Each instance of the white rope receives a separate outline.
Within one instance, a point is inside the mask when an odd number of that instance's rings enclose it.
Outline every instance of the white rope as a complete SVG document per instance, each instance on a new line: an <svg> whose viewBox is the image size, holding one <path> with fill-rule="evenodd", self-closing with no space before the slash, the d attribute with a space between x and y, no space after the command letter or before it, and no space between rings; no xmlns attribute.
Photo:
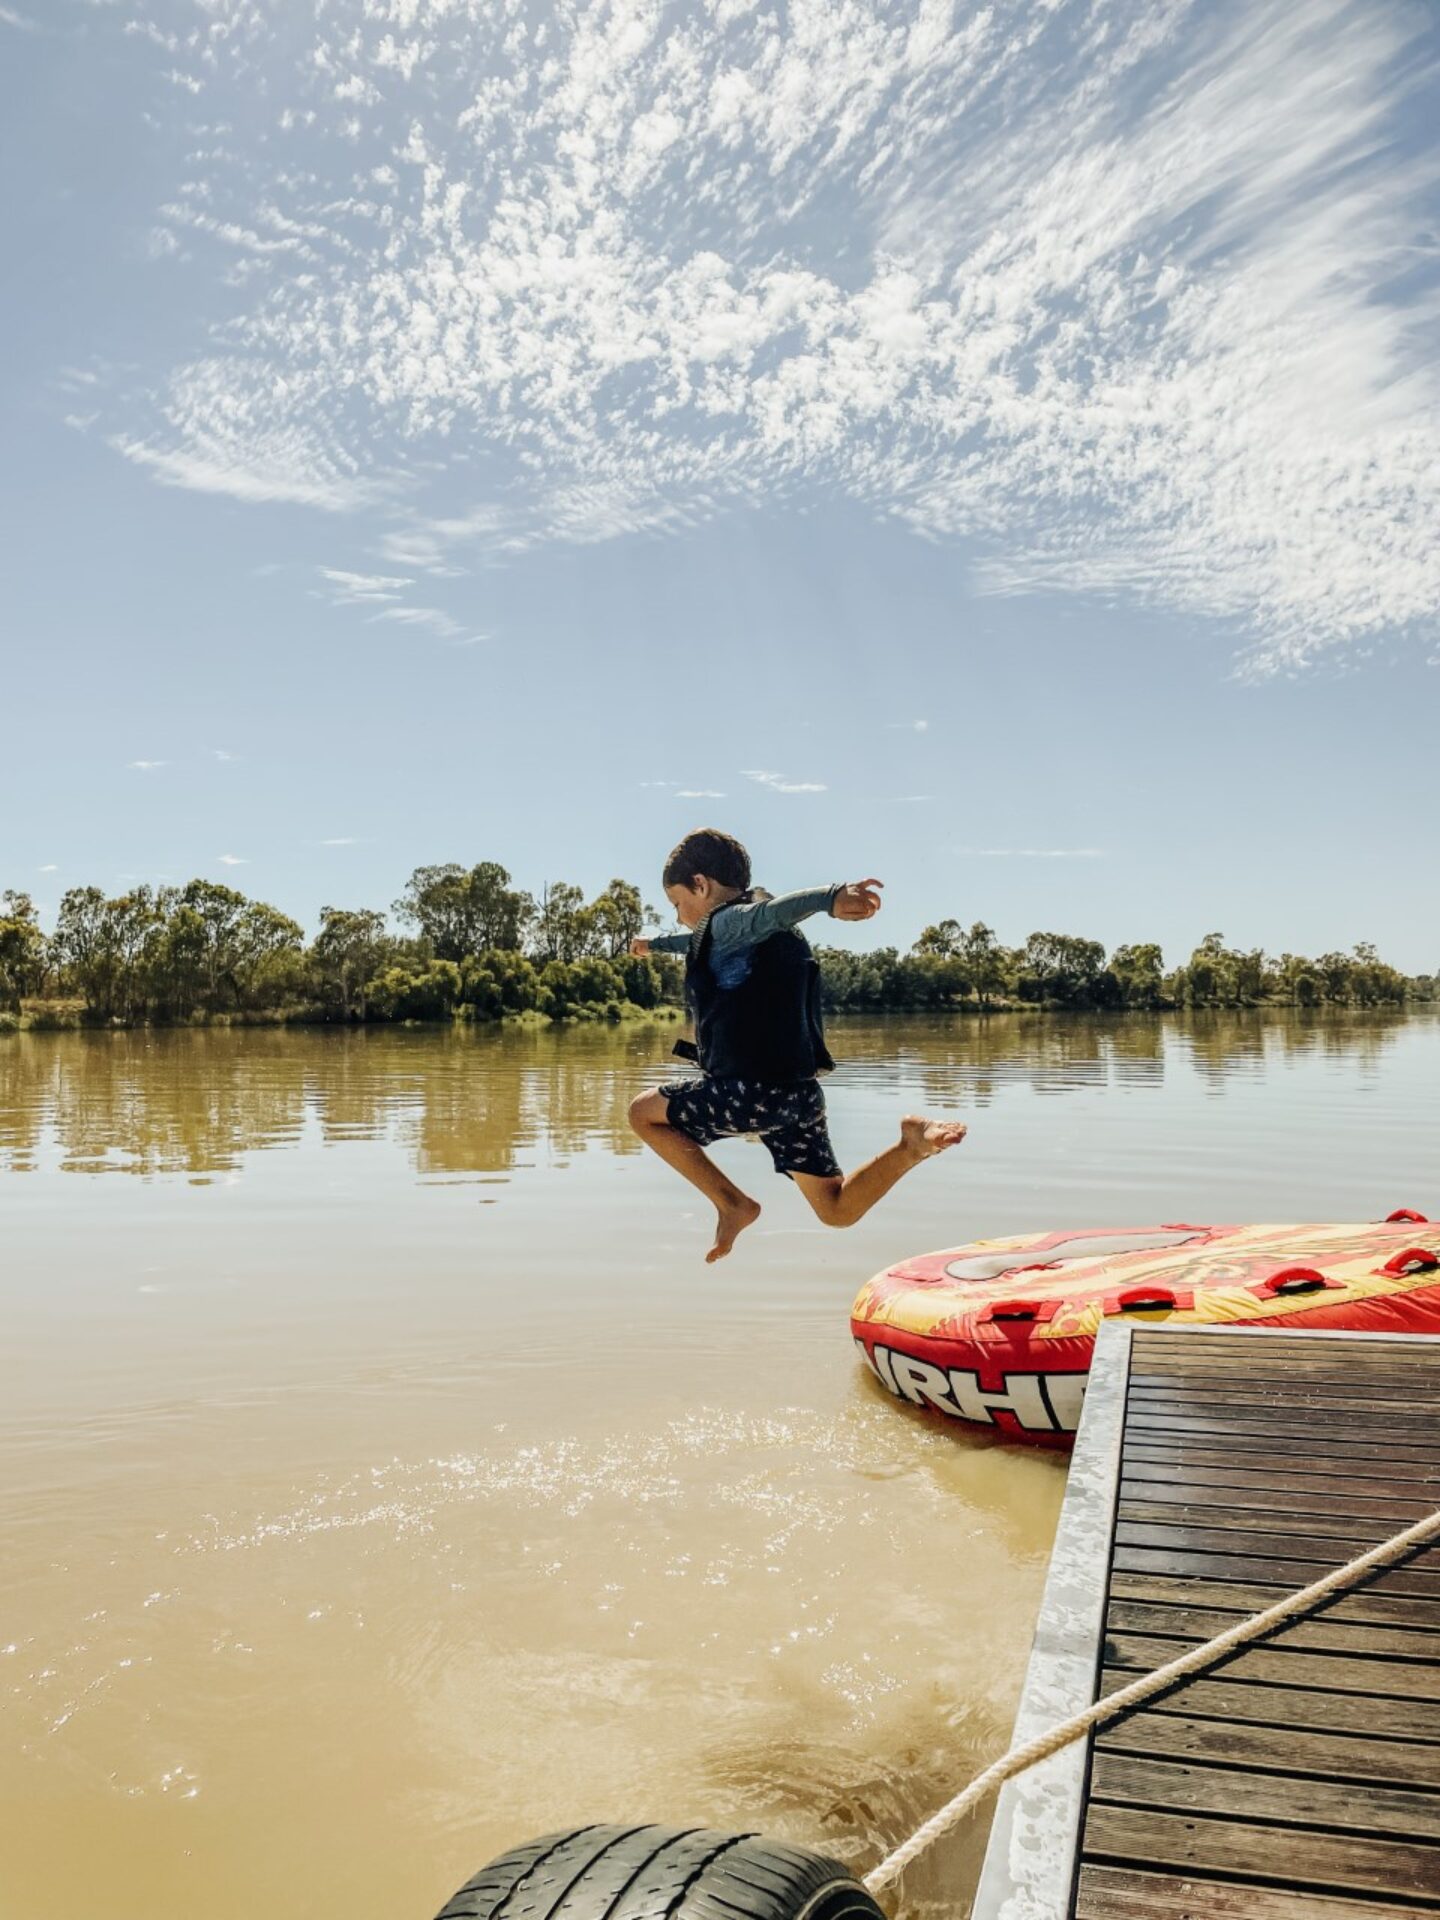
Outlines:
<svg viewBox="0 0 1440 1920"><path fill-rule="evenodd" d="M1001 1784L1068 1746L1083 1734L1163 1691L1176 1679L1206 1667L1226 1653L1259 1638L1276 1625L1306 1611L1325 1598L1354 1585L1367 1574L1392 1562L1440 1535L1440 1511L1435 1512L1338 1569L1119 1690L1008 1752L986 1769L865 1877L862 1884L873 1895L891 1883L920 1855Z"/></svg>

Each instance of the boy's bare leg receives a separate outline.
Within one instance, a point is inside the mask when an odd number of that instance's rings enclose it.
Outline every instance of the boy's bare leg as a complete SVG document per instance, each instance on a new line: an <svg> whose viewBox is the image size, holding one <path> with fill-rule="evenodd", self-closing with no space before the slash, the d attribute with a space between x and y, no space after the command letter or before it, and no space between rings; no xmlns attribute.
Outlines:
<svg viewBox="0 0 1440 1920"><path fill-rule="evenodd" d="M760 1204L740 1190L695 1142L667 1123L668 1102L657 1090L636 1098L629 1110L630 1123L640 1139L708 1198L717 1209L716 1239L705 1258L710 1264L728 1254L740 1232L760 1217Z"/></svg>
<svg viewBox="0 0 1440 1920"><path fill-rule="evenodd" d="M842 1228L857 1223L913 1166L963 1141L968 1129L961 1123L930 1120L922 1116L906 1116L901 1123L901 1140L852 1173L843 1176L825 1177L796 1173L792 1178L819 1218L826 1224Z"/></svg>

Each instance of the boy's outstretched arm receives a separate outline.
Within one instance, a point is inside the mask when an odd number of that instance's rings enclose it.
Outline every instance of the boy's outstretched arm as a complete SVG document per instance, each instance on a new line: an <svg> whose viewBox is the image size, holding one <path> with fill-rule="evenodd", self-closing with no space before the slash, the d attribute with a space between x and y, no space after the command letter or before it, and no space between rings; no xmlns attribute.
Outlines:
<svg viewBox="0 0 1440 1920"><path fill-rule="evenodd" d="M860 881L800 890L779 896L730 905L714 920L716 944L722 948L753 946L777 931L795 928L800 922L822 912L843 920L865 920L880 910L880 880L868 879Z"/></svg>
<svg viewBox="0 0 1440 1920"><path fill-rule="evenodd" d="M649 954L666 952L684 954L689 948L691 937L690 931L681 933L661 934L649 937L639 937L632 939L629 949L631 955L642 957Z"/></svg>
<svg viewBox="0 0 1440 1920"><path fill-rule="evenodd" d="M795 891L784 895L729 905L716 922L716 944L722 951L755 946L775 932L795 927L802 921L822 912L847 922L871 919L880 910L882 881L873 877L857 881ZM691 944L691 931L632 940L630 952L641 956L653 952L685 953Z"/></svg>

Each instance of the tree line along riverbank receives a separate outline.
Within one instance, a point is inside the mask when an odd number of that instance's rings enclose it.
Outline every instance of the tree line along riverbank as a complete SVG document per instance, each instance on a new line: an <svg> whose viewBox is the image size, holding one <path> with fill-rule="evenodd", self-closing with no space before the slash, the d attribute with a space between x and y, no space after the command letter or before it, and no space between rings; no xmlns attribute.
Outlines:
<svg viewBox="0 0 1440 1920"><path fill-rule="evenodd" d="M556 883L536 898L514 886L503 866L486 863L418 867L388 916L376 910L324 907L314 938L280 910L219 883L197 879L181 887L140 887L112 898L96 887L71 888L61 900L53 933L45 934L29 895L12 890L0 894L0 1029L171 1024L537 1019L553 1021L675 1016L682 997L683 968L671 955L632 956L630 943L659 917L632 883L617 879L590 901L574 884ZM1049 932L1032 932L1021 946L1006 947L986 924L944 920L926 928L910 951L818 949L826 1003L835 1010L891 1011L1036 1009L1149 1010L1263 1005L1393 1007L1436 998L1436 977L1403 975L1365 945L1312 958L1227 947L1221 934L1208 934L1185 962L1168 971L1158 943L1123 944L1110 952L1096 940Z"/></svg>

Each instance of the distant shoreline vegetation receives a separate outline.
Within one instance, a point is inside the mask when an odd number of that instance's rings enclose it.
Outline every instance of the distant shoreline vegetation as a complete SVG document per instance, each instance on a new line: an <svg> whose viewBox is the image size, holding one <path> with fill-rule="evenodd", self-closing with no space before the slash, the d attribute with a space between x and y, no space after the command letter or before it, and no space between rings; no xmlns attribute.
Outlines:
<svg viewBox="0 0 1440 1920"><path fill-rule="evenodd" d="M633 884L617 879L590 902L569 882L546 887L539 899L513 887L503 866L486 863L419 867L392 908L400 933L377 910L324 907L314 939L278 909L218 883L197 879L182 887L140 887L114 898L91 886L65 893L52 936L44 934L28 894L0 893L0 1030L179 1025L675 1018L682 998L683 967L672 955L632 956L629 943L657 918ZM1101 942L1043 931L1008 949L987 926L946 920L926 928L910 951L818 949L826 1004L835 1011L1162 1010L1180 1008L1397 1007L1436 999L1436 977L1401 975L1366 945L1313 959L1228 948L1219 934L1208 934L1186 963L1167 972L1158 944L1121 945L1108 955Z"/></svg>

